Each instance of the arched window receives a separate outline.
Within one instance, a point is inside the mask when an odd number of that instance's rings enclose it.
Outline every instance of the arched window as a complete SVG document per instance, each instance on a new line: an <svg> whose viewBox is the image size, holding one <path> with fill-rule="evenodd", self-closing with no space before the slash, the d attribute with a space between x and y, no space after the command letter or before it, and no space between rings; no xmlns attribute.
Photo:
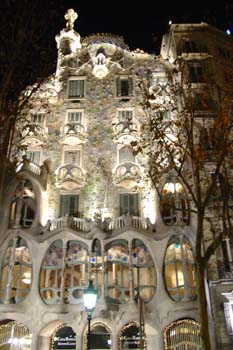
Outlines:
<svg viewBox="0 0 233 350"><path fill-rule="evenodd" d="M91 255L91 266L90 264L91 272L91 278L93 281L93 283L98 292L98 297L100 297L101 293L101 288L103 284L103 261L101 245L100 241L97 239L95 239L93 243Z"/></svg>
<svg viewBox="0 0 233 350"><path fill-rule="evenodd" d="M119 338L119 349L146 349L145 338L145 334L142 334L142 332L140 332L140 328L138 323L137 322L133 322L124 326L121 331Z"/></svg>
<svg viewBox="0 0 233 350"><path fill-rule="evenodd" d="M32 185L29 180L22 180L18 185L13 195L11 203L10 220L10 226L19 226L27 228L31 226L35 217L36 209L36 202L35 193Z"/></svg>
<svg viewBox="0 0 233 350"><path fill-rule="evenodd" d="M1 303L8 304L17 303L21 301L29 294L31 286L32 274L32 261L30 253L26 243L21 237L16 237L10 240L4 256L1 268L0 287L0 299Z"/></svg>
<svg viewBox="0 0 233 350"><path fill-rule="evenodd" d="M117 240L112 242L106 246L105 266L106 275L105 276L105 296L107 301L111 303L126 303L129 299L130 288L129 279L129 258L128 245L127 241L123 240Z"/></svg>
<svg viewBox="0 0 233 350"><path fill-rule="evenodd" d="M53 334L51 338L51 350L59 350L64 349L75 350L76 348L76 334L73 330L72 327L70 327L64 324L63 324L57 328Z"/></svg>
<svg viewBox="0 0 233 350"><path fill-rule="evenodd" d="M32 336L32 334L27 327L22 324L15 321L9 320L5 321L7 322L1 322L0 329L0 348L3 349L20 349L31 350Z"/></svg>
<svg viewBox="0 0 233 350"><path fill-rule="evenodd" d="M169 178L166 182L162 189L160 207L162 216L165 224L170 225L183 225L189 223L189 211L188 204L184 189L180 182L175 178Z"/></svg>
<svg viewBox="0 0 233 350"><path fill-rule="evenodd" d="M132 252L133 274L133 280L134 296L137 300L140 292L140 297L145 301L150 301L153 296L155 292L156 288L156 278L154 264L151 256L147 248L141 240L135 239L132 243Z"/></svg>
<svg viewBox="0 0 233 350"><path fill-rule="evenodd" d="M62 240L54 241L49 248L42 263L40 278L40 291L43 301L48 304L63 303L69 303L74 304L82 302L83 291L87 286L87 273L88 261L87 246L81 242L75 241L70 241L64 246Z"/></svg>
<svg viewBox="0 0 233 350"><path fill-rule="evenodd" d="M165 282L167 290L172 299L176 301L187 300L192 300L196 298L195 264L191 246L186 237L173 237L169 242L166 250L164 266L165 274Z"/></svg>
<svg viewBox="0 0 233 350"><path fill-rule="evenodd" d="M112 343L112 336L110 331L108 327L102 323L98 322L94 323L94 321L91 325L91 332L89 340L90 342L90 349L98 349L103 350L108 349L112 349L111 345ZM87 334L86 332L84 349L86 349L87 341Z"/></svg>
<svg viewBox="0 0 233 350"><path fill-rule="evenodd" d="M167 327L164 331L164 342L165 350L181 350L185 349L200 350L202 349L201 345L200 332L200 327L199 323L193 320L189 319L179 320L174 322Z"/></svg>

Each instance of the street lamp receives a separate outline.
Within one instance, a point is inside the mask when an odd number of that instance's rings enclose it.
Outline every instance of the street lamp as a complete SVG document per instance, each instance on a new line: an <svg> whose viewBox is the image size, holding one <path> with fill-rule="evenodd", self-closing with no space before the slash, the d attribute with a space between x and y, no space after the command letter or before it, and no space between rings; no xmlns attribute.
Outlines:
<svg viewBox="0 0 233 350"><path fill-rule="evenodd" d="M87 350L90 350L90 344L91 328L91 324L92 314L95 308L97 299L97 290L94 288L92 280L89 280L89 284L87 289L84 290L83 298L84 300L84 305L87 312L88 327L87 340Z"/></svg>

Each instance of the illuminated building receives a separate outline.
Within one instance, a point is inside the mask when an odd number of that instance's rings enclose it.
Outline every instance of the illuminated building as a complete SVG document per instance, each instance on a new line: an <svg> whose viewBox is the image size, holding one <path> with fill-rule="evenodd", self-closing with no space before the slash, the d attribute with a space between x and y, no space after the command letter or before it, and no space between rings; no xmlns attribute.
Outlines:
<svg viewBox="0 0 233 350"><path fill-rule="evenodd" d="M156 95L156 103L168 104L173 96L166 89L167 71L171 71L175 79L180 79L179 60L187 63L191 83L202 90L202 65L213 55L218 55L222 64L230 64L230 50L233 46L231 37L205 23L197 24L170 25L170 31L163 38L160 57L138 50L130 51L123 38L109 34L98 34L83 38L73 29L76 12L70 11L66 14L67 25L56 37L58 52L57 70L33 97L32 104L25 110L27 121L19 126L22 137L16 176L9 187L8 229L1 232L0 337L2 349L27 349L50 350L65 346L71 349L86 349L87 322L83 299L83 292L91 278L98 292L98 300L92 319L93 349L161 349L178 350L188 343L195 349L200 349L198 308L196 299L195 262L193 251L195 236L193 219L184 187L174 175L166 176L161 186L160 200L147 174L148 159L143 154L133 152L132 144L141 140L146 113L141 104L140 81L147 80L149 87L163 92ZM208 277L213 339L220 349L230 349L232 343L233 325L233 291L231 248L229 240L225 240L215 255L219 264ZM215 339L216 329L221 330L221 334Z"/></svg>

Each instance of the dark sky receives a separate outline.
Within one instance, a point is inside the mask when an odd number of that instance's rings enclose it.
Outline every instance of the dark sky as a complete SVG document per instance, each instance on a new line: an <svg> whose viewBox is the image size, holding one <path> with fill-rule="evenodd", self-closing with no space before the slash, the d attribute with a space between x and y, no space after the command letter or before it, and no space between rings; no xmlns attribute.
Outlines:
<svg viewBox="0 0 233 350"><path fill-rule="evenodd" d="M75 23L75 30L83 37L93 33L108 33L117 34L124 37L125 41L132 50L138 48L150 53L155 52L160 45L161 39L161 35L167 32L169 19L174 23L199 23L203 21L220 29L224 30L231 25L233 28L233 0L209 0L175 1L161 0L157 1L153 0L96 0L61 0L62 4L59 10L61 13L61 21L59 24L58 31L65 26L64 11L69 8L73 8L78 14L78 18Z"/></svg>

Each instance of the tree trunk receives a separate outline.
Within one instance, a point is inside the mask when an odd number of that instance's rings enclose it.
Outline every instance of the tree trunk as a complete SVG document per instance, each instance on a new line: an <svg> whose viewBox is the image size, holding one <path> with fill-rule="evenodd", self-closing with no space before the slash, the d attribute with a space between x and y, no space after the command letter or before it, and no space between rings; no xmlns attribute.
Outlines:
<svg viewBox="0 0 233 350"><path fill-rule="evenodd" d="M200 257L199 262L197 259L196 263L197 271L196 269L197 275L197 290L199 307L200 321L200 333L202 345L203 350L211 350L210 336L209 331L209 325L208 312L207 301L205 285L205 264L203 258Z"/></svg>

